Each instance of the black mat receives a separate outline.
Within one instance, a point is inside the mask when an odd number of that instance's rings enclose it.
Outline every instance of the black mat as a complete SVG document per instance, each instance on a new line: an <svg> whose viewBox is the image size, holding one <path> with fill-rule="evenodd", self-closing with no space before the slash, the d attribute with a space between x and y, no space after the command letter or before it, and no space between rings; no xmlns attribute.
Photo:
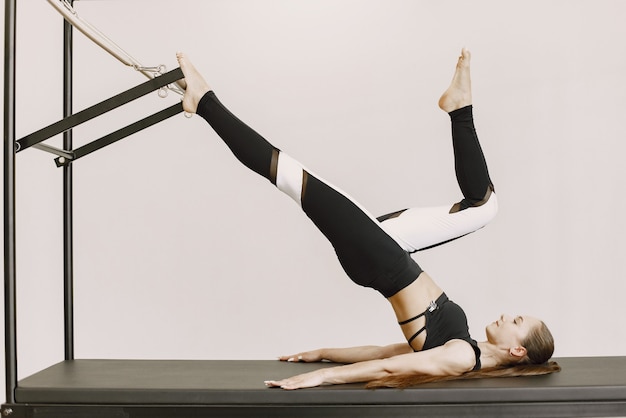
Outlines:
<svg viewBox="0 0 626 418"><path fill-rule="evenodd" d="M626 357L596 357L592 358L566 358L556 359L563 369L559 374L533 377L486 379L437 383L406 389L388 389L368 390L361 384L339 385L292 391L265 388L264 380L281 378L332 365L328 363L305 364L272 361L96 360L76 360L59 363L19 382L16 397L17 403L31 404L134 405L188 405L253 407L258 406L291 406L326 407L351 405L352 407L405 406L470 405L475 407L482 405L508 405L515 411L524 411L514 405L525 405L527 413L532 405L577 405L588 411L594 411L594 405L604 407L596 410L613 416L622 411L626 416Z"/></svg>

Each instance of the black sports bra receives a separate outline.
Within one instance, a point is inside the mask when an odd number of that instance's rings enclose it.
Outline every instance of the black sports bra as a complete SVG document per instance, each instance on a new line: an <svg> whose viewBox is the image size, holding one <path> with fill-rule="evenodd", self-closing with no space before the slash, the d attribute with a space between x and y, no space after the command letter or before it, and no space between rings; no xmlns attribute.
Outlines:
<svg viewBox="0 0 626 418"><path fill-rule="evenodd" d="M481 353L476 341L470 337L466 315L460 306L449 300L446 294L442 293L436 300L431 302L425 311L409 319L399 322L399 325L404 325L425 316L425 326L412 335L407 341L410 346L412 341L423 332L427 332L426 339L422 351L444 345L447 342L454 339L459 339L468 342L474 350L476 358L475 370L481 369L480 357Z"/></svg>

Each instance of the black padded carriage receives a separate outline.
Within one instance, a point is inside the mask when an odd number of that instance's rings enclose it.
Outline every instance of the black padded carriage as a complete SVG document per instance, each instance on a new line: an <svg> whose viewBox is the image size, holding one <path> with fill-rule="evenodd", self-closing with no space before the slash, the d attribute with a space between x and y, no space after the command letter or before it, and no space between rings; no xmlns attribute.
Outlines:
<svg viewBox="0 0 626 418"><path fill-rule="evenodd" d="M16 392L16 400L20 406L5 405L4 409L13 408L13 417L291 417L525 417L626 416L626 357L556 358L562 368L561 372L544 376L484 379L433 383L405 389L365 389L363 384L334 385L293 391L265 387L264 380L280 378L334 365L330 363L289 363L272 360L80 360L64 361L19 382Z"/></svg>

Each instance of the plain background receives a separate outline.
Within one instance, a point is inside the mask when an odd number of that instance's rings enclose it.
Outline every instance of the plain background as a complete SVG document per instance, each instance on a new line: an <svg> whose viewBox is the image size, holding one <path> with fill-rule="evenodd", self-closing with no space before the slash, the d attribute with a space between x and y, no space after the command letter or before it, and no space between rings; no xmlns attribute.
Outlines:
<svg viewBox="0 0 626 418"><path fill-rule="evenodd" d="M556 336L556 356L626 356L623 258L626 211L624 114L626 110L625 2L619 0L439 1L393 0L186 0L100 1L76 1L78 12L145 65L176 68L175 51L187 51L224 103L237 115L280 148L350 194L376 215L412 206L450 204L461 199L454 176L448 117L435 106L440 94L448 86L461 46L471 49L476 124L500 201L499 217L482 231L414 257L468 313L472 336L484 340L484 327L503 313L534 315L545 320ZM75 162L75 313L77 358L210 359L267 359L317 347L396 343L404 340L388 303L374 291L356 286L345 277L328 243L290 199L241 166L201 118L180 115ZM61 172L50 155L31 148L17 155L18 307L19 375L23 378L63 359ZM62 19L45 0L21 0L18 5L17 112L18 138L62 118ZM75 107L76 112L144 81L145 77L124 66L75 31ZM180 100L174 93L162 100L155 93L74 130L77 147Z"/></svg>

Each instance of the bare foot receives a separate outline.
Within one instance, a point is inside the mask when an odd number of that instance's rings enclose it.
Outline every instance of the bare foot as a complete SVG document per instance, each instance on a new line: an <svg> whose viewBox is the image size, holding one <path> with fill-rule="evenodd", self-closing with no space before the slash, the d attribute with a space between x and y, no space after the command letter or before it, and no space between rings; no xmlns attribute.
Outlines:
<svg viewBox="0 0 626 418"><path fill-rule="evenodd" d="M449 113L458 109L472 104L470 70L470 64L471 54L467 49L463 48L457 63L455 73L451 83L447 90L444 92L439 101L439 107L443 110Z"/></svg>
<svg viewBox="0 0 626 418"><path fill-rule="evenodd" d="M211 88L189 60L184 53L177 53L176 55L180 67L185 77L179 82L185 90L182 103L185 111L189 113L195 113L200 100Z"/></svg>

